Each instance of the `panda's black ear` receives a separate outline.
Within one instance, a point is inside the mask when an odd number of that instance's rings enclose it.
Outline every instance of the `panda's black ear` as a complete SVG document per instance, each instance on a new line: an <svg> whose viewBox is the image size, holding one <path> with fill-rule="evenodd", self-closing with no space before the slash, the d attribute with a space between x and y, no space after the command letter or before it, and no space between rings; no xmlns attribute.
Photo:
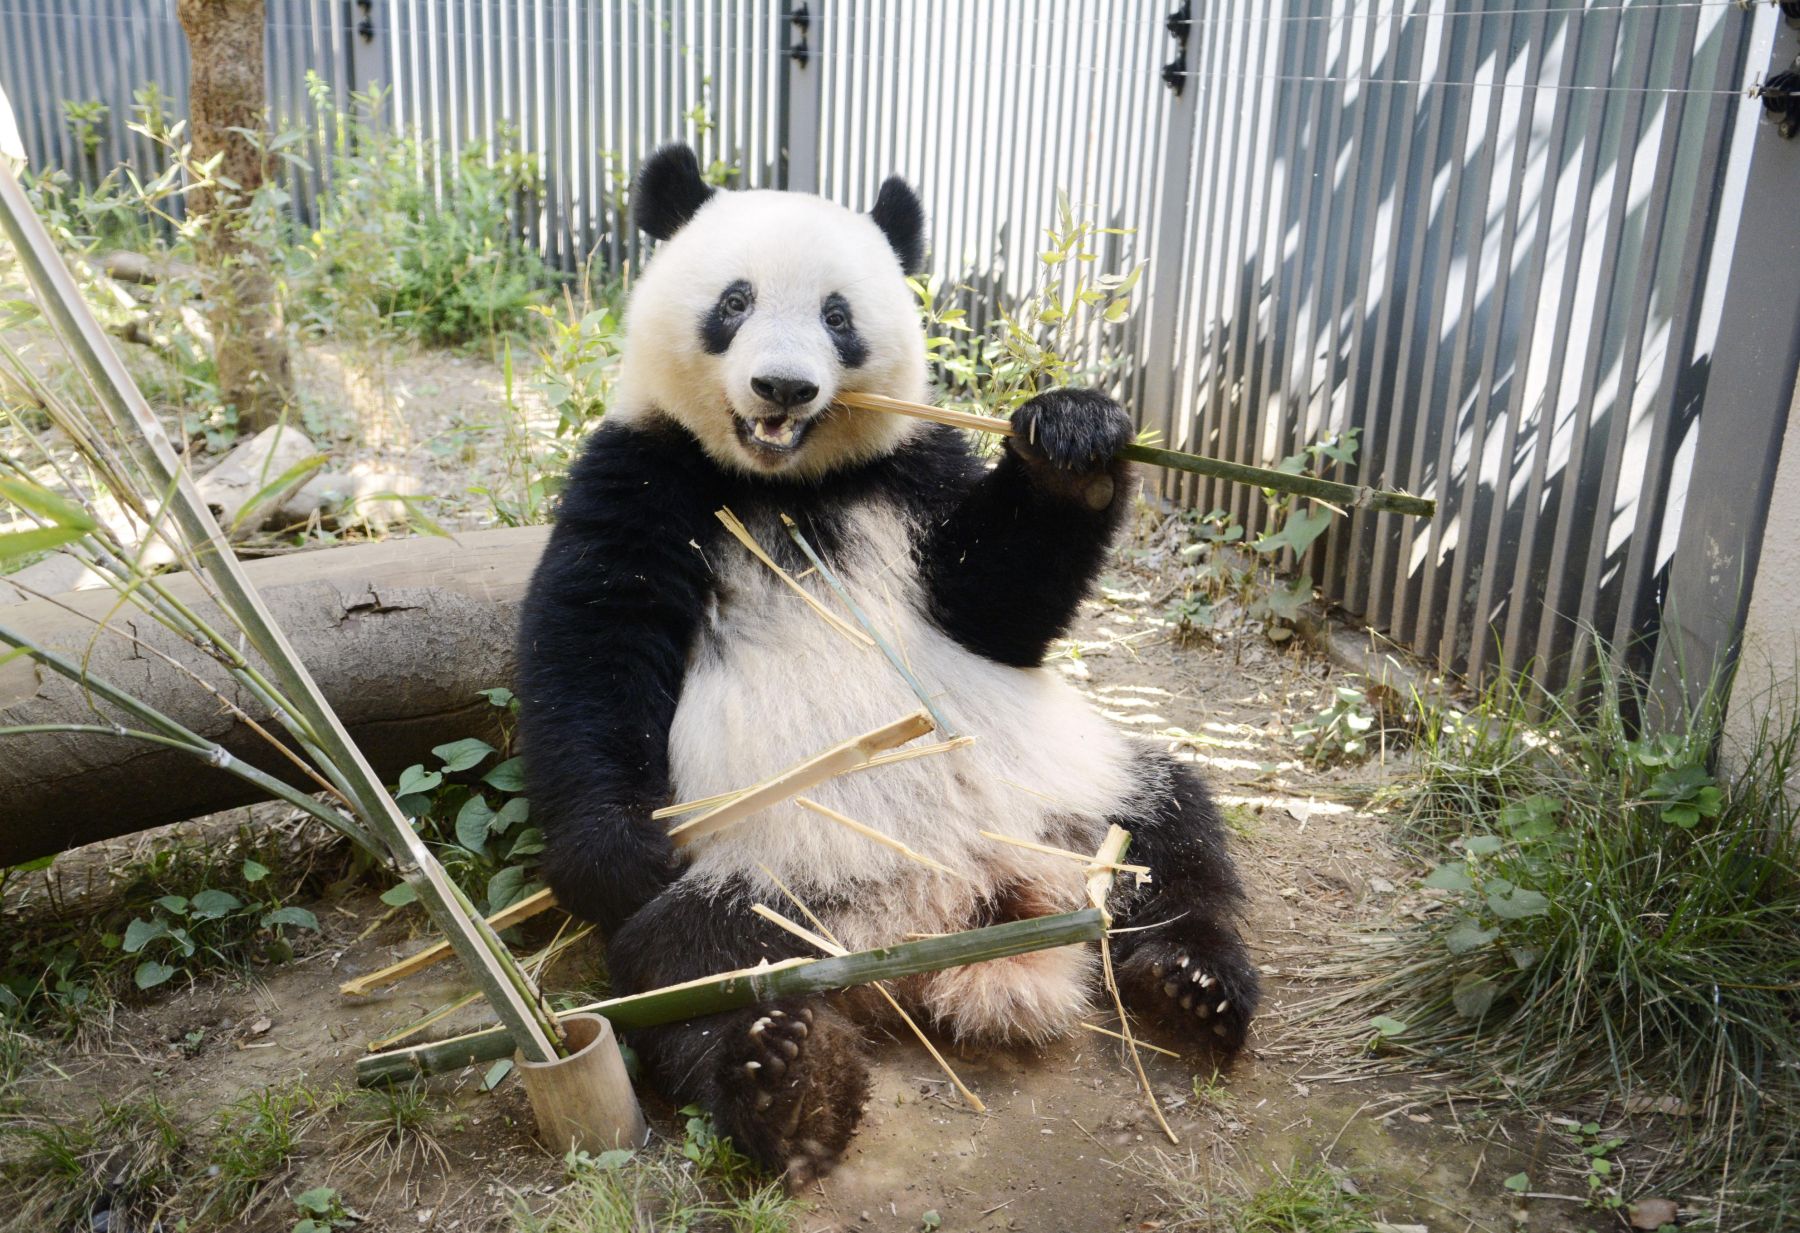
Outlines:
<svg viewBox="0 0 1800 1233"><path fill-rule="evenodd" d="M881 184L870 216L885 235L898 258L905 273L911 275L921 273L925 267L925 215L919 199L911 187L899 176L891 176Z"/></svg>
<svg viewBox="0 0 1800 1233"><path fill-rule="evenodd" d="M658 240L666 240L680 230L711 198L716 190L704 182L696 155L690 147L680 144L660 146L640 167L632 190L631 205L637 224L645 233Z"/></svg>

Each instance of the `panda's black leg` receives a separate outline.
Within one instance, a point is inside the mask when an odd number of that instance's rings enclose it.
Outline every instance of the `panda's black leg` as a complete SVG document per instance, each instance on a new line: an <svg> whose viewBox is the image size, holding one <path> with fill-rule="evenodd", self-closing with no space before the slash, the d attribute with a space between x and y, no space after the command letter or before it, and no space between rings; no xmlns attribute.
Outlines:
<svg viewBox="0 0 1800 1233"><path fill-rule="evenodd" d="M1121 822L1133 835L1128 860L1151 868L1151 882L1141 888L1122 875L1111 905L1119 932L1112 943L1116 976L1129 1008L1226 1055L1242 1048L1260 997L1260 978L1236 925L1245 895L1226 847L1223 821L1197 773L1162 754L1146 754L1139 765L1141 795Z"/></svg>
<svg viewBox="0 0 1800 1233"><path fill-rule="evenodd" d="M861 1117L869 1086L862 1039L853 1025L819 996L781 1000L719 1015L628 1033L628 1038L659 1088L679 1104L696 1103L712 1115L717 1131L757 1163L785 1175L790 1185L801 1185L829 1171L840 1158ZM749 893L691 889L679 881L626 921L614 934L607 951L615 991L630 993L799 954L797 943L749 911Z"/></svg>

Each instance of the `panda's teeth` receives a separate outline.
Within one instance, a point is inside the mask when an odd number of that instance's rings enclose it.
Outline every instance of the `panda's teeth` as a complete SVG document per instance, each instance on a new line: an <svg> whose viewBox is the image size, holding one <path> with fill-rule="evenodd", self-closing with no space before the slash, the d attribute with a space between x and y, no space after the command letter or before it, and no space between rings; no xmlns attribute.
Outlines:
<svg viewBox="0 0 1800 1233"><path fill-rule="evenodd" d="M751 423L751 433L759 442L785 448L793 443L798 431L798 425L793 419L788 418L775 425L766 420L756 420Z"/></svg>

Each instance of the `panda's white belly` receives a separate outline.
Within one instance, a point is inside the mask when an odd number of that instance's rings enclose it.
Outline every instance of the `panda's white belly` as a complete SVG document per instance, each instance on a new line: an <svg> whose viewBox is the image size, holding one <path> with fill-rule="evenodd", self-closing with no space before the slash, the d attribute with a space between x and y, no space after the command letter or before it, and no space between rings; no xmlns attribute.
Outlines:
<svg viewBox="0 0 1800 1233"><path fill-rule="evenodd" d="M956 926L972 902L1002 885L1028 879L1069 908L1079 904L1081 867L1074 862L1043 857L979 836L984 829L1024 839L1067 838L1067 826L1114 814L1132 790L1130 743L1049 669L1019 669L994 663L962 647L929 621L908 551L908 529L897 515L875 506L856 515L859 549L838 567L848 589L905 660L958 734L976 738L967 747L837 777L805 794L971 876L966 883L944 877L813 812L786 802L695 843L690 876L719 881L739 875L758 883L764 865L800 894L839 891L885 899L895 930ZM922 709L919 700L878 650L851 644L732 540L708 549L721 594L692 660L669 738L673 780L678 799L689 800L747 787L832 746ZM839 614L849 615L821 579L807 576L801 583ZM857 914L873 935L885 932L867 914ZM764 543L774 528L755 527ZM917 744L945 739L935 732Z"/></svg>

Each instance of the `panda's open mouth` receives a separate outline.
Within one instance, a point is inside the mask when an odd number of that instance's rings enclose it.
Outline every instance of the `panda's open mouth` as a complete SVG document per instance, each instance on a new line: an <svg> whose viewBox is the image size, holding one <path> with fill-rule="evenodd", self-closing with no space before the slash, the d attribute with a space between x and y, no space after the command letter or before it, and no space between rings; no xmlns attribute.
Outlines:
<svg viewBox="0 0 1800 1233"><path fill-rule="evenodd" d="M739 440L751 453L771 461L790 455L797 451L819 417L814 415L805 419L786 413L748 419L734 414L734 422Z"/></svg>

